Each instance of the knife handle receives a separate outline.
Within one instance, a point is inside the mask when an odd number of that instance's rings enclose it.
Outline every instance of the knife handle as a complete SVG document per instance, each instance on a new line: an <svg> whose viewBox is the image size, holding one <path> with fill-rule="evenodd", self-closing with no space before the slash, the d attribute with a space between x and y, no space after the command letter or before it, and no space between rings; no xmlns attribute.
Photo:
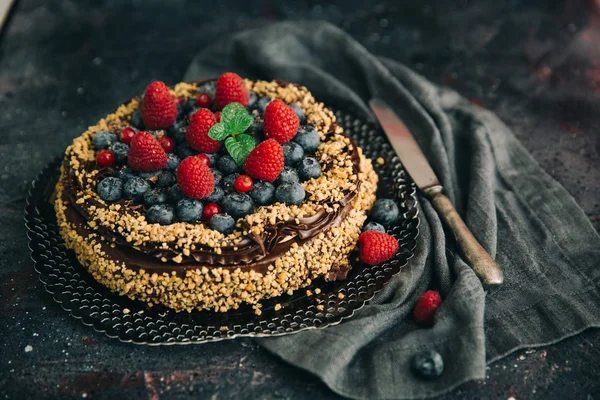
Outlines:
<svg viewBox="0 0 600 400"><path fill-rule="evenodd" d="M442 187L438 185L425 189L425 193L432 203L435 209L442 219L450 228L456 237L458 243L462 251L463 256L479 278L485 287L494 287L503 284L503 273L500 268L487 252L480 244L468 228L448 198L442 192Z"/></svg>

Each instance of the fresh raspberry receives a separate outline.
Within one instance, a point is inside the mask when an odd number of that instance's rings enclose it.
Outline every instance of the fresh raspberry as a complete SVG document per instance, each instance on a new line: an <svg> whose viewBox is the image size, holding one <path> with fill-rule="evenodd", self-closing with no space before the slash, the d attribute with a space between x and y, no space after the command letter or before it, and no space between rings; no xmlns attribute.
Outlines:
<svg viewBox="0 0 600 400"><path fill-rule="evenodd" d="M173 139L170 138L166 136L164 136L159 139L159 143L167 153L173 151L175 145Z"/></svg>
<svg viewBox="0 0 600 400"><path fill-rule="evenodd" d="M281 144L289 142L297 133L300 123L299 119L294 110L280 99L275 99L269 103L265 110L264 117L264 130L266 138L272 138L276 140Z"/></svg>
<svg viewBox="0 0 600 400"><path fill-rule="evenodd" d="M121 142L122 142L129 145L131 141L136 134L137 133L133 128L129 127L126 127L122 129L120 136Z"/></svg>
<svg viewBox="0 0 600 400"><path fill-rule="evenodd" d="M249 192L252 189L253 185L253 181L251 177L247 175L239 175L234 182L234 186L237 191L243 193Z"/></svg>
<svg viewBox="0 0 600 400"><path fill-rule="evenodd" d="M104 167L110 166L113 165L115 160L113 152L109 150L102 150L100 151L99 151L96 157L96 161L99 166Z"/></svg>
<svg viewBox="0 0 600 400"><path fill-rule="evenodd" d="M393 236L377 231L366 231L359 236L360 258L362 261L370 265L376 265L388 260L395 254L398 249L398 245L397 241Z"/></svg>
<svg viewBox="0 0 600 400"><path fill-rule="evenodd" d="M207 167L210 167L210 158L205 154L198 154L196 157L202 161Z"/></svg>
<svg viewBox="0 0 600 400"><path fill-rule="evenodd" d="M167 167L167 157L163 148L152 134L142 131L136 134L132 140L130 145L130 149L127 157L129 166L136 171L147 172L156 171Z"/></svg>
<svg viewBox="0 0 600 400"><path fill-rule="evenodd" d="M208 135L210 128L217 123L215 116L211 111L205 108L202 108L195 112L190 118L187 130L186 137L188 144L195 150L207 153L212 153L217 152L221 147L222 143L223 142L211 139Z"/></svg>
<svg viewBox="0 0 600 400"><path fill-rule="evenodd" d="M241 77L235 73L227 72L218 77L215 91L214 100L215 107L220 110L230 103L237 102L241 104L245 107L248 105L249 99L249 93Z"/></svg>
<svg viewBox="0 0 600 400"><path fill-rule="evenodd" d="M422 295L417 302L413 311L413 317L416 322L420 325L425 326L432 326L434 323L434 317L436 312L440 305L442 300L440 295L437 291L429 290Z"/></svg>
<svg viewBox="0 0 600 400"><path fill-rule="evenodd" d="M213 216L221 213L221 208L218 204L214 203L209 203L204 206L202 218L206 221L210 221L210 220Z"/></svg>
<svg viewBox="0 0 600 400"><path fill-rule="evenodd" d="M221 115L222 115L221 111L219 111L215 113L215 117L218 123L219 122L221 121Z"/></svg>
<svg viewBox="0 0 600 400"><path fill-rule="evenodd" d="M196 101L196 106L203 108L210 108L212 104L212 100L209 94L205 93L201 93L197 96Z"/></svg>
<svg viewBox="0 0 600 400"><path fill-rule="evenodd" d="M183 193L191 198L200 199L207 197L214 191L214 176L206 164L196 157L188 157L182 161L177 169L177 181Z"/></svg>
<svg viewBox="0 0 600 400"><path fill-rule="evenodd" d="M282 170L284 166L283 150L280 144L274 139L267 139L254 148L247 157L243 165L246 172L253 178L271 182L275 181Z"/></svg>
<svg viewBox="0 0 600 400"><path fill-rule="evenodd" d="M163 82L155 81L148 86L145 92L141 107L142 118L145 126L149 129L162 129L167 128L175 122L177 114L177 106L175 101L171 95L168 88Z"/></svg>

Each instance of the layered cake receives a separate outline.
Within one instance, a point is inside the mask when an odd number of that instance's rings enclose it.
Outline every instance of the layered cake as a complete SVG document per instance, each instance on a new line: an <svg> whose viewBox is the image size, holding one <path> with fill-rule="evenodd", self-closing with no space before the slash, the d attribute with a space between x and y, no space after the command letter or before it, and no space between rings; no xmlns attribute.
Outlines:
<svg viewBox="0 0 600 400"><path fill-rule="evenodd" d="M378 179L371 162L336 123L335 115L302 86L276 81L251 81L227 72L215 80L178 84L169 88L163 82L152 82L143 95L129 100L82 134L67 148L56 190L55 208L62 238L93 277L112 291L152 305L162 304L177 311L203 309L224 312L246 303L256 306L263 299L295 292L320 277L329 280L344 279L350 267L349 254L360 243L362 261L372 264L384 261L397 250L397 241L382 231L397 217L398 209L391 200L379 200L365 233L360 235L373 204Z"/></svg>

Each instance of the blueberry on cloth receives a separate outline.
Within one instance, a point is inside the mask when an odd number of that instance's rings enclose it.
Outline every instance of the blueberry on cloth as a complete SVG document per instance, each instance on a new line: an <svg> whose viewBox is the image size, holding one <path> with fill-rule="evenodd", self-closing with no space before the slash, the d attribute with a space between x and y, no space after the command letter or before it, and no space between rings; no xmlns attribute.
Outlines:
<svg viewBox="0 0 600 400"><path fill-rule="evenodd" d="M291 104L290 106L294 111L298 117L300 121L301 124L304 124L306 119L305 116L304 110L299 106L296 104Z"/></svg>
<svg viewBox="0 0 600 400"><path fill-rule="evenodd" d="M203 204L199 200L186 198L177 202L176 211L177 216L180 221L187 222L193 222L197 221L201 218L203 210Z"/></svg>
<svg viewBox="0 0 600 400"><path fill-rule="evenodd" d="M252 213L254 209L254 204L250 196L244 193L230 193L225 196L222 203L222 207L224 212L230 215L235 219L241 218L247 215Z"/></svg>
<svg viewBox="0 0 600 400"><path fill-rule="evenodd" d="M156 185L160 187L170 187L176 183L176 177L174 173L173 172L164 170L165 171L161 171L158 175L158 178L156 182Z"/></svg>
<svg viewBox="0 0 600 400"><path fill-rule="evenodd" d="M209 203L220 203L223 199L225 195L223 188L219 186L214 186L213 192L207 197L204 200Z"/></svg>
<svg viewBox="0 0 600 400"><path fill-rule="evenodd" d="M261 206L269 204L273 201L274 197L275 189L274 185L269 182L263 181L255 182L249 194L250 196L257 205Z"/></svg>
<svg viewBox="0 0 600 400"><path fill-rule="evenodd" d="M157 223L161 225L168 225L174 222L175 218L172 206L165 204L158 204L149 208L146 212L146 216L147 220L151 223Z"/></svg>
<svg viewBox="0 0 600 400"><path fill-rule="evenodd" d="M168 153L167 156L167 169L173 171L177 169L179 165L181 160L180 159L176 154L172 153Z"/></svg>
<svg viewBox="0 0 600 400"><path fill-rule="evenodd" d="M154 188L145 192L143 196L144 204L147 206L152 206L158 204L164 203L168 200L168 195L165 189L159 188Z"/></svg>
<svg viewBox="0 0 600 400"><path fill-rule="evenodd" d="M148 191L150 189L150 185L145 179L138 177L132 177L125 182L123 189L125 197L129 199L141 199L147 190Z"/></svg>
<svg viewBox="0 0 600 400"><path fill-rule="evenodd" d="M276 184L279 185L287 183L298 183L299 181L299 177L297 172L294 168L287 166L280 172L280 173L277 179Z"/></svg>
<svg viewBox="0 0 600 400"><path fill-rule="evenodd" d="M305 191L303 187L298 183L286 183L277 187L275 194L276 199L278 202L290 204L294 205L298 205L304 200L305 196Z"/></svg>
<svg viewBox="0 0 600 400"><path fill-rule="evenodd" d="M364 225L362 230L363 232L370 231L376 231L384 233L386 232L385 227L380 224L376 222L371 221Z"/></svg>
<svg viewBox="0 0 600 400"><path fill-rule="evenodd" d="M233 217L227 214L222 213L214 215L210 220L209 223L210 228L218 231L224 234L228 234L232 233L235 227L235 221Z"/></svg>
<svg viewBox="0 0 600 400"><path fill-rule="evenodd" d="M117 175L121 180L126 181L132 177L135 177L136 175L135 171L134 171L130 168L126 166L122 168L117 172Z"/></svg>
<svg viewBox="0 0 600 400"><path fill-rule="evenodd" d="M103 131L99 131L93 136L92 140L94 147L97 150L108 149L112 144L117 142L117 136L111 132Z"/></svg>
<svg viewBox="0 0 600 400"><path fill-rule="evenodd" d="M411 366L414 372L419 376L426 379L434 379L438 377L442 374L444 367L443 359L439 353L433 350L427 350L416 354L412 359Z"/></svg>
<svg viewBox="0 0 600 400"><path fill-rule="evenodd" d="M303 159L304 155L304 151L302 147L297 143L292 141L284 144L282 146L284 158L284 162L286 166L295 166Z"/></svg>
<svg viewBox="0 0 600 400"><path fill-rule="evenodd" d="M129 145L126 144L121 142L116 142L111 145L111 151L113 152L114 156L115 162L117 165L121 165L126 164L129 150Z"/></svg>
<svg viewBox="0 0 600 400"><path fill-rule="evenodd" d="M241 171L231 156L227 155L224 156L220 157L217 161L216 165L217 169L225 175L233 174L233 173Z"/></svg>
<svg viewBox="0 0 600 400"><path fill-rule="evenodd" d="M183 198L184 198L184 195L181 189L177 183L170 188L169 193L169 198L175 203L176 203Z"/></svg>
<svg viewBox="0 0 600 400"><path fill-rule="evenodd" d="M301 125L297 133L292 140L300 145L306 153L312 153L316 151L320 143L320 137L318 133L314 127L310 125Z"/></svg>
<svg viewBox="0 0 600 400"><path fill-rule="evenodd" d="M235 181L239 175L238 173L234 173L227 175L223 180L223 188L226 193L231 193L236 192L235 185L234 186Z"/></svg>
<svg viewBox="0 0 600 400"><path fill-rule="evenodd" d="M379 223L384 226L388 226L394 223L398 219L399 215L399 210L396 204L393 200L389 199L383 199L383 198L375 201L370 213L370 218L374 221Z"/></svg>
<svg viewBox="0 0 600 400"><path fill-rule="evenodd" d="M123 181L116 177L107 177L100 181L97 186L97 193L103 200L111 202L116 201L122 198L123 190Z"/></svg>
<svg viewBox="0 0 600 400"><path fill-rule="evenodd" d="M315 158L311 157L307 157L302 160L298 166L298 170L299 176L302 181L305 181L313 178L317 178L321 176L321 166Z"/></svg>

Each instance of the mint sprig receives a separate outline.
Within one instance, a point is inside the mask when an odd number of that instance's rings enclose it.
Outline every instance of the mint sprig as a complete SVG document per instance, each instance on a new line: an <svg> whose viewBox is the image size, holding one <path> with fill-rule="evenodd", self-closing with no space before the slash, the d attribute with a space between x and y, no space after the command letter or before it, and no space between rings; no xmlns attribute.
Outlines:
<svg viewBox="0 0 600 400"><path fill-rule="evenodd" d="M243 133L252 125L254 118L248 112L245 107L238 103L234 102L229 104L223 108L221 116L221 121L213 126L209 131L208 136L214 140L225 141L224 143L227 150L236 163L241 166L245 159L255 146L254 138L250 135Z"/></svg>

